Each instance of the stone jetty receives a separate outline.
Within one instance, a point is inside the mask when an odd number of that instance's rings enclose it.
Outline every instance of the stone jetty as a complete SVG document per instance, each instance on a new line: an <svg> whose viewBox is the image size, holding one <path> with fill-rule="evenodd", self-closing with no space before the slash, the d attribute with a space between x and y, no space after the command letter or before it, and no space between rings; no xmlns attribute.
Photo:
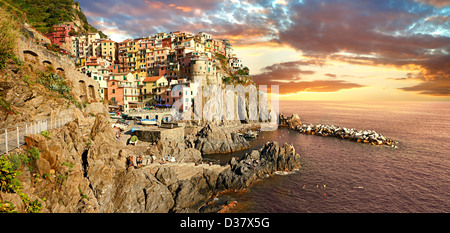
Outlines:
<svg viewBox="0 0 450 233"><path fill-rule="evenodd" d="M359 130L351 128L342 127L331 125L327 125L319 124L315 125L311 124L303 124L297 114L294 114L290 117L285 117L280 113L280 126L286 126L293 130L297 131L304 134L315 135L326 137L335 137L349 140L354 141L360 143L367 143L373 145L385 145L395 147L395 141L389 139L373 130Z"/></svg>

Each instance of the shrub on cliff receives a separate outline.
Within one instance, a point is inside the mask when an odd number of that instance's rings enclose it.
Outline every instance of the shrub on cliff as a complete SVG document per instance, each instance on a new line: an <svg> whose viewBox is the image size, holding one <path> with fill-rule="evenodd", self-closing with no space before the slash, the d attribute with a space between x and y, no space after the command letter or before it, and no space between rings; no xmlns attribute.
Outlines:
<svg viewBox="0 0 450 233"><path fill-rule="evenodd" d="M20 172L19 172L14 169L14 165L11 162L7 156L1 156L0 159L0 191L9 192L16 192L16 190L20 190L22 187L21 183L17 180L16 176L20 175Z"/></svg>
<svg viewBox="0 0 450 233"><path fill-rule="evenodd" d="M37 198L35 200L31 201L27 194L22 192L22 185L16 177L22 174L16 170L20 165L13 163L20 163L20 161L17 161L17 156L8 156L4 155L0 157L0 192L14 193L18 194L20 198L23 203L25 208L24 208L27 213L38 213L42 209L42 205ZM0 200L0 212L15 212L15 206L11 202L4 200ZM21 160L23 158L18 158Z"/></svg>
<svg viewBox="0 0 450 233"><path fill-rule="evenodd" d="M7 58L8 59L12 59L17 60L14 54L14 47L17 41L19 33L18 29L18 24L9 13L4 10L0 8L0 69L5 68Z"/></svg>
<svg viewBox="0 0 450 233"><path fill-rule="evenodd" d="M43 73L41 77L37 80L37 83L39 83L45 86L48 90L53 91L54 91L60 94L65 98L70 99L69 95L70 95L71 88L66 80L61 76L55 73L47 72L48 73Z"/></svg>

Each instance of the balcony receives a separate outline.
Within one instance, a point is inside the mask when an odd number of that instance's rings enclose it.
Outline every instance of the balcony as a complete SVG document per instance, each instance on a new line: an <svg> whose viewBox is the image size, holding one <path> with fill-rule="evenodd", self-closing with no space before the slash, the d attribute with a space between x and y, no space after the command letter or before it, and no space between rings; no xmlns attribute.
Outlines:
<svg viewBox="0 0 450 233"><path fill-rule="evenodd" d="M117 87L122 88L137 88L141 86L130 84L124 84L122 83L117 85L119 86Z"/></svg>

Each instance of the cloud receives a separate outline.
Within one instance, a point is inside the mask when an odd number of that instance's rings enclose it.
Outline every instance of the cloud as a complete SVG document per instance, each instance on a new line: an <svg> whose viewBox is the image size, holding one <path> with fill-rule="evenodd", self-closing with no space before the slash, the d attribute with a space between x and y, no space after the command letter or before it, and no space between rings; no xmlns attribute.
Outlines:
<svg viewBox="0 0 450 233"><path fill-rule="evenodd" d="M419 84L413 86L400 88L399 89L404 91L415 92L422 95L439 96L450 96L450 80L444 79L437 79L431 81L423 82Z"/></svg>
<svg viewBox="0 0 450 233"><path fill-rule="evenodd" d="M289 62L277 63L267 66L262 69L263 73L255 76L254 77L255 82L262 79L271 80L291 81L296 80L300 80L302 75L311 75L315 73L315 71L307 70L301 70L301 66L313 65L317 65L321 66L324 65L324 61L316 60L302 60L298 61L293 61Z"/></svg>
<svg viewBox="0 0 450 233"><path fill-rule="evenodd" d="M321 60L302 60L298 61L293 61L273 64L262 69L264 71L260 74L252 76L254 81L257 85L267 85L270 90L270 85L278 85L279 87L280 94L289 94L301 92L334 92L345 89L364 87L364 85L349 82L341 80L324 80L302 81L302 77L305 75L312 75L316 72L309 70L303 70L300 66L324 66L325 62Z"/></svg>
<svg viewBox="0 0 450 233"><path fill-rule="evenodd" d="M287 45L315 61L336 61L365 66L389 66L413 72L408 77L391 77L398 80L415 79L424 82L415 90L430 88L437 84L447 85L443 80L450 80L450 22L448 14L449 0L400 0L396 1L380 0L349 1L341 0L325 0L321 1L255 0L240 1L224 0L159 0L117 0L111 1L101 0L95 1L79 0L82 9L86 14L90 23L109 34L116 34L125 37L135 38L153 35L159 32L184 31L195 33L202 31L209 32L216 38L229 39L235 47L256 46L274 46ZM254 77L262 79L263 77L286 82L298 82L294 85L302 90L305 84L319 89L315 82L306 82L300 79L306 75L313 76L314 71L301 68L298 62L290 63L277 63L266 67L262 74ZM356 88L351 83L333 79L329 86ZM445 91L431 92L426 89L417 93L445 94ZM401 90L412 92L413 87ZM327 77L337 78L328 73Z"/></svg>
<svg viewBox="0 0 450 233"><path fill-rule="evenodd" d="M441 7L450 6L450 2L447 0L416 0L414 1L419 2L421 3L435 6L441 8Z"/></svg>
<svg viewBox="0 0 450 233"><path fill-rule="evenodd" d="M293 94L301 92L336 92L340 90L346 89L366 87L362 85L341 80L319 80L307 81L285 82L281 82L269 80L263 82L255 81L257 85L267 85L270 91L270 85L279 85L279 94Z"/></svg>
<svg viewBox="0 0 450 233"><path fill-rule="evenodd" d="M350 1L324 1L318 2L305 0L302 4L294 4L290 6L292 14L290 18L292 22L290 27L279 32L279 43L286 44L302 52L305 56L340 61L351 64L377 66L391 66L402 69L416 70L417 76L426 80L445 79L450 79L450 33L448 29L448 16L438 15L442 12L430 6L412 2L402 1L389 2L385 1L361 1L357 3ZM432 1L439 5L437 1Z"/></svg>

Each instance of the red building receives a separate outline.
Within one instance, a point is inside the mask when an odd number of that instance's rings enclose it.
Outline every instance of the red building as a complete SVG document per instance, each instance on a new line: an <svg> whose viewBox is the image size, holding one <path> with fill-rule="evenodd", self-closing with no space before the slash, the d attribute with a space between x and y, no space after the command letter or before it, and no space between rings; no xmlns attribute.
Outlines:
<svg viewBox="0 0 450 233"><path fill-rule="evenodd" d="M120 67L119 69L120 65L119 63L113 63L115 64L111 64L108 68L109 72L114 73L119 73Z"/></svg>
<svg viewBox="0 0 450 233"><path fill-rule="evenodd" d="M46 34L46 38L47 36L51 41L51 43L61 46L63 43L68 42L68 38L71 36L70 33L73 29L76 32L78 32L78 27L74 26L70 24L60 24L58 25L54 25L52 28L52 32Z"/></svg>
<svg viewBox="0 0 450 233"><path fill-rule="evenodd" d="M164 48L169 47L167 48L171 48L171 44L172 38L170 37L168 37L162 40L162 47Z"/></svg>

